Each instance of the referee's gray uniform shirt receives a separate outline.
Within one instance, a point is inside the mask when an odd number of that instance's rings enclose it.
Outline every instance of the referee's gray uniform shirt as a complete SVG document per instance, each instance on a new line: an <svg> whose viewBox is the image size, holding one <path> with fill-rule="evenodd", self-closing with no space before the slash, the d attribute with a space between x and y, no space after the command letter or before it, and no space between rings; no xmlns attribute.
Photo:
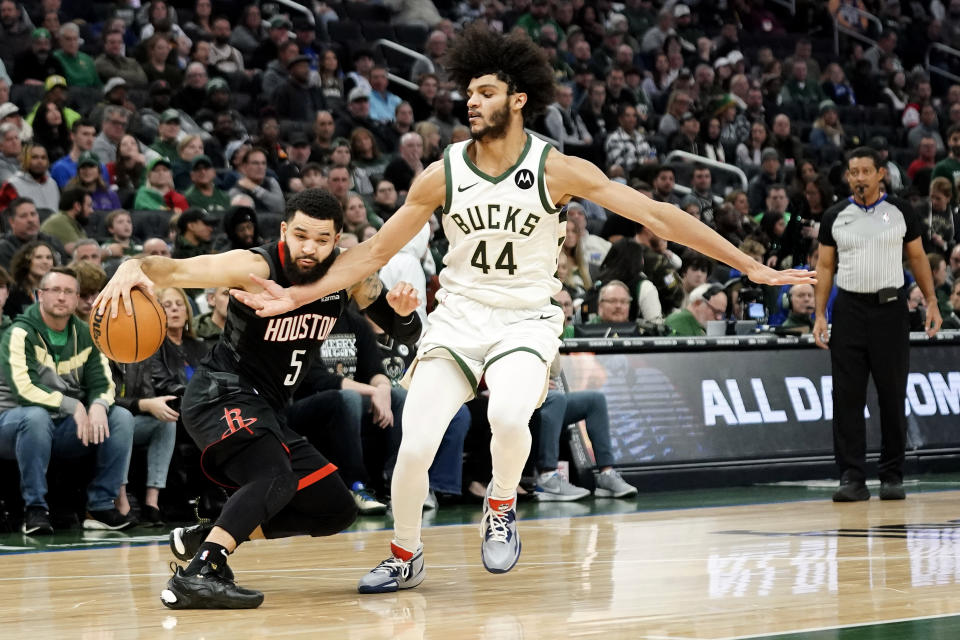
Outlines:
<svg viewBox="0 0 960 640"><path fill-rule="evenodd" d="M835 247L837 251L837 270L835 284L840 289L856 293L873 293L885 288L901 288L904 283L902 259L904 245L920 235L920 221L909 206L897 198L884 196L871 207L863 207L849 200L843 201L829 208L822 217L819 238L820 244Z"/></svg>

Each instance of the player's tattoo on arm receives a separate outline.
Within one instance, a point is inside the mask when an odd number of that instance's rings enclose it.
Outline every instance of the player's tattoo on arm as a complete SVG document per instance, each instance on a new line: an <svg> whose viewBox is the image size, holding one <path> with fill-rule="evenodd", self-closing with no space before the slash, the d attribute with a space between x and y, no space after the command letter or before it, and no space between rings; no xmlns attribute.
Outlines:
<svg viewBox="0 0 960 640"><path fill-rule="evenodd" d="M360 309L364 309L375 301L380 295L383 289L383 284L379 278L379 273L375 272L354 286L349 292L350 296L355 300Z"/></svg>

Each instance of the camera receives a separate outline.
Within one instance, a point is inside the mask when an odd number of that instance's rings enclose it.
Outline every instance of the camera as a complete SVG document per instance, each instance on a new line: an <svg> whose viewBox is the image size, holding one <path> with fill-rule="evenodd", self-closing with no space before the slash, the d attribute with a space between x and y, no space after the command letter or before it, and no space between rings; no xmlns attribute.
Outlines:
<svg viewBox="0 0 960 640"><path fill-rule="evenodd" d="M761 288L749 285L753 284L745 280L743 285L739 292L738 303L740 310L740 318L761 321L765 319L767 315L765 307L763 303L764 297L764 293Z"/></svg>

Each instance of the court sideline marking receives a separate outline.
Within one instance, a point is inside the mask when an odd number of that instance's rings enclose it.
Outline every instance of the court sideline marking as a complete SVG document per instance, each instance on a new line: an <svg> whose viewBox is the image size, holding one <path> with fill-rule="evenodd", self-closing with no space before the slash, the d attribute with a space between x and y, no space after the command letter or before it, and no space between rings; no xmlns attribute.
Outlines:
<svg viewBox="0 0 960 640"><path fill-rule="evenodd" d="M960 612L941 614L875 621L832 626L814 627L771 633L731 636L709 639L712 640L756 640L808 633L865 627L876 627L900 623L939 619L954 618L960 616ZM681 637L676 640L685 640Z"/></svg>

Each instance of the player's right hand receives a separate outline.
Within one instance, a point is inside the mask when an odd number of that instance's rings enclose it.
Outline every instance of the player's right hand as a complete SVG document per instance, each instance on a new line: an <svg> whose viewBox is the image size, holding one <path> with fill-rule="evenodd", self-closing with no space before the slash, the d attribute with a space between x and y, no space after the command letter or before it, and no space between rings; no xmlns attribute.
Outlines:
<svg viewBox="0 0 960 640"><path fill-rule="evenodd" d="M821 348L825 349L829 349L829 335L827 322L825 317L816 317L813 329L813 333L816 345Z"/></svg>
<svg viewBox="0 0 960 640"><path fill-rule="evenodd" d="M97 314L102 315L106 312L107 306L111 306L111 318L117 318L119 300L122 296L127 315L132 315L133 306L130 295L131 288L140 287L146 290L152 295L154 291L154 282L141 270L141 260L132 259L124 262L120 265L113 277L99 294L92 306L97 309Z"/></svg>
<svg viewBox="0 0 960 640"><path fill-rule="evenodd" d="M240 302L255 310L258 317L270 317L291 311L298 306L290 293L290 288L282 287L272 280L262 278L253 274L249 275L255 284L263 289L259 293L253 293L240 289L230 288L230 294Z"/></svg>

